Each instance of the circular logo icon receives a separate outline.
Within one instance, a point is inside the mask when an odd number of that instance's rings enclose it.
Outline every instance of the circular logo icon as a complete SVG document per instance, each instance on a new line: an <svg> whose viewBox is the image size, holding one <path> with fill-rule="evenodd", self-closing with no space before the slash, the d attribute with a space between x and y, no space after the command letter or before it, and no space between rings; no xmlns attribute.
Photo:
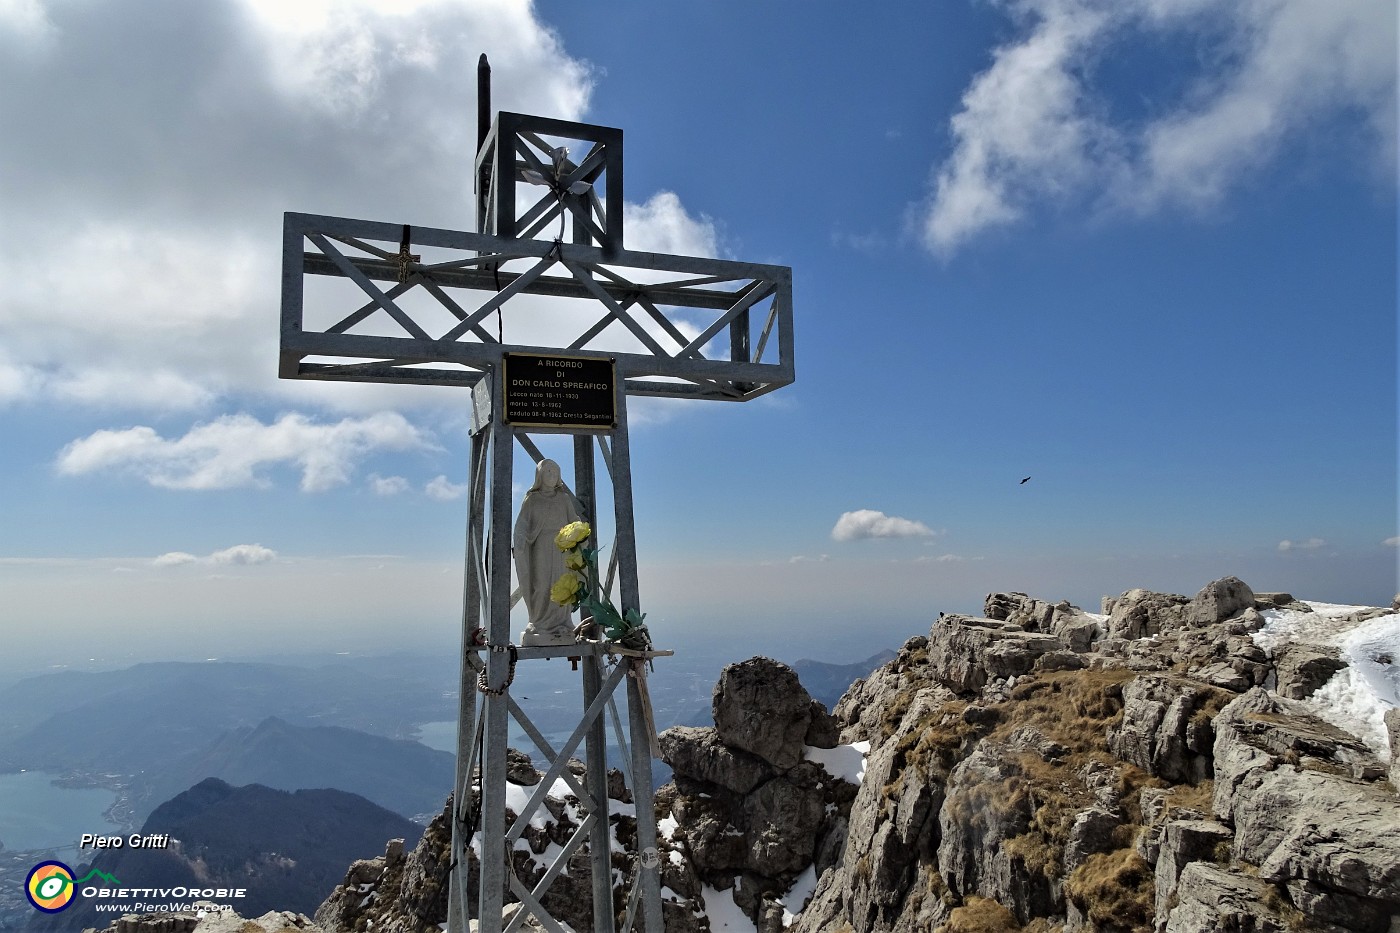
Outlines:
<svg viewBox="0 0 1400 933"><path fill-rule="evenodd" d="M27 875L25 886L26 897L34 908L44 913L57 913L68 907L74 897L74 882L72 870L66 864L56 861L45 861L34 866Z"/></svg>
<svg viewBox="0 0 1400 933"><path fill-rule="evenodd" d="M640 861L643 868L650 869L654 869L660 865L660 854L657 848L653 847L648 847L643 849L640 855Z"/></svg>

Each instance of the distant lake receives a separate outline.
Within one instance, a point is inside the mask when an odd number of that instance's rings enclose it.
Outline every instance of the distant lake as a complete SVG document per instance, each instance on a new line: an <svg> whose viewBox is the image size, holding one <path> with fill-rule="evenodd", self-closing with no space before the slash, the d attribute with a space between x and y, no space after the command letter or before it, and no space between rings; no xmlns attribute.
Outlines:
<svg viewBox="0 0 1400 933"><path fill-rule="evenodd" d="M101 815L117 799L114 791L98 788L68 788L52 785L53 775L34 771L12 774L0 774L0 842L9 850L31 850L75 846L83 833L117 834L120 830Z"/></svg>
<svg viewBox="0 0 1400 933"><path fill-rule="evenodd" d="M456 754L457 724L455 720L430 722L420 724L418 728L420 733L418 741L431 748Z"/></svg>

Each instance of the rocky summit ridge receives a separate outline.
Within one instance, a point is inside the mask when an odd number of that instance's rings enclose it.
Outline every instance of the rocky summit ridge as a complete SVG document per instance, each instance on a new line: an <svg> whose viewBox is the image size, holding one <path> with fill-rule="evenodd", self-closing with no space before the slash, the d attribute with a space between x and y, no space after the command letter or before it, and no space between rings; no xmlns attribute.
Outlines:
<svg viewBox="0 0 1400 933"><path fill-rule="evenodd" d="M667 930L700 931L751 923L757 931L920 933L1400 933L1400 710L1388 712L1389 753L1321 718L1311 697L1349 662L1327 639L1268 638L1267 625L1285 612L1314 612L1285 593L1258 593L1229 576L1188 597L1136 589L1104 601L1099 614L1017 593L991 593L980 616L941 615L927 636L911 637L888 663L853 685L832 711L812 699L789 667L761 657L726 667L713 693L714 727L675 727L659 738L675 779L657 792ZM391 843L384 857L356 864L314 918L269 915L259 929L362 930L431 933L445 920L448 823L444 811L410 853ZM525 872L566 833L577 811L561 785L545 822L527 832L517 868ZM575 930L591 929L585 866L559 903ZM614 815L618 895L628 882L631 818L623 804ZM1329 609L1331 628L1356 626L1400 610ZM1400 645L1369 660L1395 674ZM525 785L536 772L522 755L510 780ZM141 921L128 917L123 933L140 933Z"/></svg>

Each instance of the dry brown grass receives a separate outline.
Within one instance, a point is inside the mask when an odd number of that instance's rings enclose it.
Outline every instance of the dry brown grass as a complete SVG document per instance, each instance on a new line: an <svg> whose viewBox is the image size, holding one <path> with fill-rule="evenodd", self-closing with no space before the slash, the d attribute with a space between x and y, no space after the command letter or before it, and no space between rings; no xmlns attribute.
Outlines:
<svg viewBox="0 0 1400 933"><path fill-rule="evenodd" d="M1167 814L1165 818L1169 820L1175 818L1170 815L1171 811L1187 809L1196 811L1209 816L1212 812L1213 780L1207 780L1195 785L1187 784L1175 785L1169 789L1169 794L1165 801Z"/></svg>
<svg viewBox="0 0 1400 933"><path fill-rule="evenodd" d="M1142 818L1136 801L1140 788L1160 783L1142 770L1113 758L1106 746L1107 732L1122 719L1122 685L1134 676L1130 670L1105 670L1088 672L1063 672L1045 675L1019 683L1001 709L1002 721L991 737L1006 741L1015 730L1028 725L1065 749L1064 755L1050 760L1035 752L1024 752L1008 762L1014 772L1014 780L1001 790L1004 811L1028 798L1032 815L1029 831L1008 841L1007 848L1030 868L1052 878L1058 877L1063 861L1063 851L1076 815L1097 801L1079 776L1092 763L1115 771L1127 823L1115 832L1115 844L1129 845Z"/></svg>
<svg viewBox="0 0 1400 933"><path fill-rule="evenodd" d="M952 911L948 921L936 933L1015 933L1023 930L1009 910L994 900L987 899L976 896L969 896L961 906Z"/></svg>
<svg viewBox="0 0 1400 933"><path fill-rule="evenodd" d="M1132 848L1123 848L1107 853L1094 853L1070 875L1065 884L1065 894L1096 923L1128 927L1135 931L1151 931L1152 925L1155 891L1152 871Z"/></svg>
<svg viewBox="0 0 1400 933"><path fill-rule="evenodd" d="M954 765L963 758L971 746L985 731L963 721L963 713L969 705L963 701L953 701L945 704L900 738L896 754L903 756L903 766L917 768L930 779L941 782L945 780ZM906 711L915 691L910 691L910 698L905 704Z"/></svg>
<svg viewBox="0 0 1400 933"><path fill-rule="evenodd" d="M1018 811L1031 814L1027 830L1006 841L1006 850L1031 870L1057 879L1063 870L1063 852L1076 814L1097 801L1080 776L1092 763L1115 772L1125 822L1113 833L1113 851L1091 855L1065 882L1065 893L1094 920L1136 930L1150 930L1154 895L1151 871L1132 849L1132 842L1143 822L1138 796L1142 788L1167 786L1163 781L1113 756L1107 748L1107 733L1122 720L1122 687L1136 675L1128 669L1053 672L1021 678L1008 701L989 707L981 725L964 722L965 701L947 702L899 739L895 774L914 766L930 781L945 781L953 768L984 738L1005 743L1017 729L1030 726L1064 751L1053 759L1033 750L1002 758L1006 779L966 788L952 803L959 818L983 830L992 818L1002 819ZM939 933L1022 930L1009 912L998 903L970 897L953 914ZM1208 782L1174 787L1166 805L1171 809L1192 808L1209 814L1212 785ZM903 691L887 735L892 734L917 692ZM1026 933L1050 933L1059 926L1048 920L1036 920ZM1221 705L1213 695L1198 715L1213 717ZM902 782L897 780L885 793L894 797Z"/></svg>
<svg viewBox="0 0 1400 933"><path fill-rule="evenodd" d="M1022 928L1022 933L1063 933L1064 925L1059 923L1054 922L1046 918L1034 918Z"/></svg>

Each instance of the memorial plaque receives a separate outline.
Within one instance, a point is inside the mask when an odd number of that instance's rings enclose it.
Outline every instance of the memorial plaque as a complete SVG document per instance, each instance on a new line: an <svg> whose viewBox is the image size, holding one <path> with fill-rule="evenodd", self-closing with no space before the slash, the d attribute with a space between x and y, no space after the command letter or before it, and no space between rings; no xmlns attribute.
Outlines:
<svg viewBox="0 0 1400 933"><path fill-rule="evenodd" d="M503 357L504 419L506 423L521 427L608 431L616 427L615 393L616 369L614 359L553 354L504 353Z"/></svg>

